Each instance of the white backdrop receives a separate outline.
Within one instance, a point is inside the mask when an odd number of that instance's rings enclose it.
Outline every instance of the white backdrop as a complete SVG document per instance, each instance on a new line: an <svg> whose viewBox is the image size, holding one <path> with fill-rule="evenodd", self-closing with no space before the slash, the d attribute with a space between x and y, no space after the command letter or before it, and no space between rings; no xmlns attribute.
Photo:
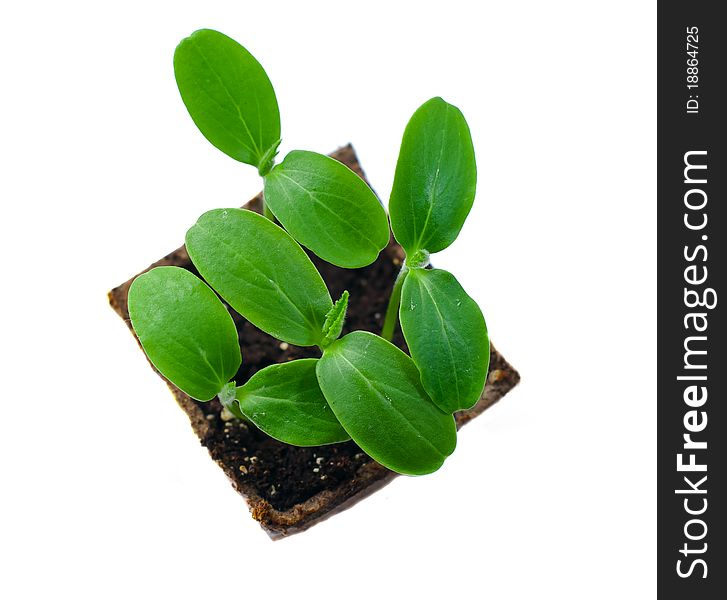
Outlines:
<svg viewBox="0 0 727 600"><path fill-rule="evenodd" d="M656 2L613 1L604 8L578 1L484 2L155 2L4 2L3 6L0 186L4 269L2 302L3 378L0 593L3 598L394 598L645 598L654 596L656 536L655 483L655 298ZM171 61L176 42L201 26L219 29L243 43L264 65L276 89L282 115L283 155L294 147L326 152L351 141L379 195L388 198L403 128L416 106L437 94L461 108L471 126L480 172L475 206L457 242L433 261L454 272L485 313L494 343L522 374L522 384L460 434L457 451L439 472L425 478L402 478L354 508L296 537L271 543L196 438L165 386L148 366L127 329L106 304L106 292L182 242L185 230L208 208L238 206L261 188L255 169L234 162L209 145L189 119L175 86Z"/></svg>

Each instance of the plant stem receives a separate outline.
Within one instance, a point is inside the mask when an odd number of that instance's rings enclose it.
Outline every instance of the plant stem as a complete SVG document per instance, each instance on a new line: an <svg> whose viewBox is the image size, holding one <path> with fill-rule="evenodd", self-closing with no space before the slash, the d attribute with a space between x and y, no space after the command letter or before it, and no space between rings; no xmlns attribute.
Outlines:
<svg viewBox="0 0 727 600"><path fill-rule="evenodd" d="M230 381L224 386L217 396L223 407L223 420L227 420L224 417L224 408L228 411L232 417L249 422L249 419L242 413L241 408L236 398L236 385L234 381Z"/></svg>
<svg viewBox="0 0 727 600"><path fill-rule="evenodd" d="M394 332L398 319L399 309L403 284L407 274L408 270L406 263L404 263L395 281L390 298L386 313L383 327L381 337L388 341L392 341Z"/></svg>
<svg viewBox="0 0 727 600"><path fill-rule="evenodd" d="M262 202L262 204L263 216L270 220L274 222L275 218L272 212L269 208L263 197Z"/></svg>
<svg viewBox="0 0 727 600"><path fill-rule="evenodd" d="M282 140L278 139L263 155L258 165L258 174L264 179L271 171L274 165L279 146ZM275 217L268 207L263 192L262 201L262 215L274 223L275 221Z"/></svg>

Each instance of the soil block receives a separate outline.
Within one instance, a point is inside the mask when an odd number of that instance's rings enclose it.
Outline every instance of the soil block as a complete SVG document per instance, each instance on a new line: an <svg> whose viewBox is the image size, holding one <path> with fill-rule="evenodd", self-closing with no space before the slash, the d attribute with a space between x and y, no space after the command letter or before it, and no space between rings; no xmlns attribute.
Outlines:
<svg viewBox="0 0 727 600"><path fill-rule="evenodd" d="M247 501L253 516L273 539L303 531L381 488L398 475L370 459L353 441L326 446L303 448L287 445L272 439L252 425L241 421L223 419L222 407L217 399L204 403L193 400L167 381L178 403L187 414L195 432L212 457L228 476L233 486ZM405 255L393 238L374 264L358 269L342 269L326 263L309 253L327 284L333 298L338 298L345 289L351 294L343 335L354 330L381 331L388 298ZM230 308L238 332L244 360L234 380L241 385L257 371L269 365L306 357L320 357L318 348L302 348L283 343L257 329ZM484 393L474 408L454 414L458 428L475 418L501 398L519 382L519 374L492 346L490 370ZM109 292L110 304L134 334L128 315L127 294L133 278ZM173 265L187 269L198 275L185 249L181 247L150 266ZM348 145L330 154L367 181L352 147ZM244 206L260 213L262 194L260 194ZM401 332L398 328L393 342L407 350Z"/></svg>

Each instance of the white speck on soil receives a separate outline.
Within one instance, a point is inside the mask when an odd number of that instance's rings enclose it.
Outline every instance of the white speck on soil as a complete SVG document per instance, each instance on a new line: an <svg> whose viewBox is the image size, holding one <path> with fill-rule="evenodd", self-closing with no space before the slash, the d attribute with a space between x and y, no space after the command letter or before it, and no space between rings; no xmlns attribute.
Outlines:
<svg viewBox="0 0 727 600"><path fill-rule="evenodd" d="M374 318L377 320L379 320L381 317L381 313L378 312L374 314Z"/></svg>
<svg viewBox="0 0 727 600"><path fill-rule="evenodd" d="M272 485L270 489L270 495L273 496L276 494L277 490L276 491L275 485Z"/></svg>
<svg viewBox="0 0 727 600"><path fill-rule="evenodd" d="M323 457L319 457L316 459L316 463L319 465L323 464L323 463L325 460L325 458Z"/></svg>
<svg viewBox="0 0 727 600"><path fill-rule="evenodd" d="M289 344L285 342L281 342L279 345L279 347L280 349L285 351L286 350L289 348Z"/></svg>
<svg viewBox="0 0 727 600"><path fill-rule="evenodd" d="M246 475L248 472L247 467L244 465L240 465L239 467L239 471L244 475Z"/></svg>
<svg viewBox="0 0 727 600"><path fill-rule="evenodd" d="M250 458L250 462L254 464L258 462L258 458L257 456L253 456L251 457Z"/></svg>
<svg viewBox="0 0 727 600"><path fill-rule="evenodd" d="M237 418L225 407L224 406L220 414L220 418L224 421L227 422Z"/></svg>
<svg viewBox="0 0 727 600"><path fill-rule="evenodd" d="M317 473L321 470L317 467L315 467L314 469L313 467L313 472L316 473Z"/></svg>

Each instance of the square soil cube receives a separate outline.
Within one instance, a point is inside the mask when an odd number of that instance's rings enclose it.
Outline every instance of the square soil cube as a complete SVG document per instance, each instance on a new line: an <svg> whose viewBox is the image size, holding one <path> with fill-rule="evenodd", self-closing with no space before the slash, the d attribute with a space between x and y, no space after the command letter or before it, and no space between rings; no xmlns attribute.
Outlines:
<svg viewBox="0 0 727 600"><path fill-rule="evenodd" d="M253 516L274 539L302 531L357 502L390 482L397 474L374 462L353 442L306 448L290 446L272 439L251 424L233 419L224 421L221 404L216 399L206 403L196 402L167 381L180 407L187 413L193 429L212 457L228 476L233 486L246 500ZM333 298L338 298L345 289L351 294L343 335L356 329L380 333L389 296L404 257L402 250L393 238L374 264L358 269L342 269L326 263L309 253L327 284ZM243 354L243 363L235 378L238 384L245 382L257 371L271 364L320 355L318 349L296 347L279 341L257 329L230 308L238 332ZM490 369L484 393L474 408L454 414L458 428L475 418L501 398L519 382L519 374L492 346ZM127 295L133 278L109 292L110 304L132 331L128 312ZM185 249L181 247L150 266L175 265L197 273ZM367 181L350 144L330 154ZM246 204L244 208L261 212L261 194ZM393 340L396 345L407 350L401 332L398 328Z"/></svg>

